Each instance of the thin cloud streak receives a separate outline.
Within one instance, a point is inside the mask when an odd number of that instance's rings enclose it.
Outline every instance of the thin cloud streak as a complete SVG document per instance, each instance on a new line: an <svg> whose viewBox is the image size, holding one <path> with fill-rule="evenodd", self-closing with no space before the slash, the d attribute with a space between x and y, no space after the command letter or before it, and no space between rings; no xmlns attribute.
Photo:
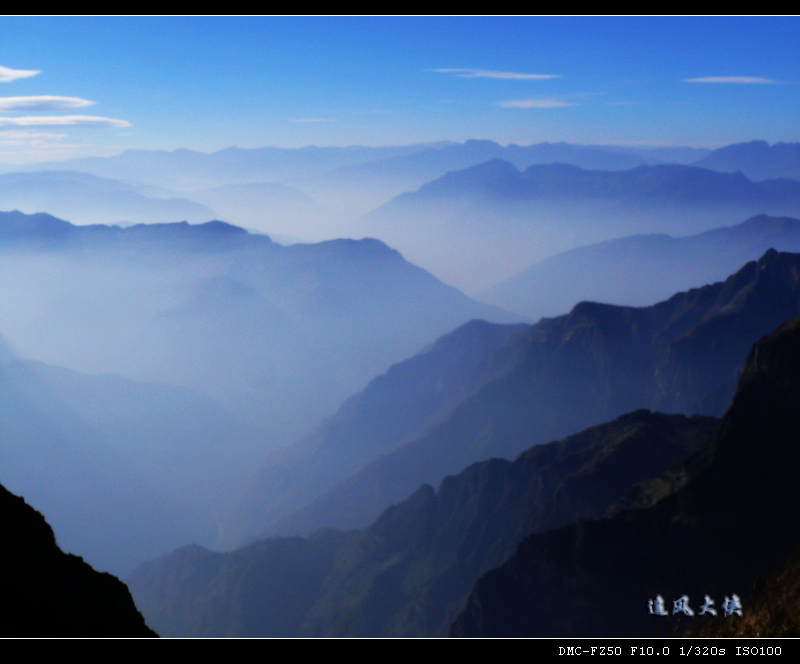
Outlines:
<svg viewBox="0 0 800 664"><path fill-rule="evenodd" d="M505 108L532 109L559 108L577 106L578 104L550 98L552 99L530 99L510 100L498 102L495 105Z"/></svg>
<svg viewBox="0 0 800 664"><path fill-rule="evenodd" d="M0 66L0 82L12 82L18 79L31 77L40 74L42 70L17 70L2 66Z"/></svg>
<svg viewBox="0 0 800 664"><path fill-rule="evenodd" d="M777 84L781 82L775 79L760 77L738 76L713 76L709 77L703 77L683 79L683 82L696 83L712 83L745 84Z"/></svg>
<svg viewBox="0 0 800 664"><path fill-rule="evenodd" d="M0 139L31 140L52 139L57 140L65 137L68 135L63 133L37 132L33 132L22 130L5 130L0 132Z"/></svg>
<svg viewBox="0 0 800 664"><path fill-rule="evenodd" d="M127 121L118 119L95 116L73 115L66 116L30 116L10 118L0 118L0 127L29 127L72 126L99 127L129 127L132 125Z"/></svg>
<svg viewBox="0 0 800 664"><path fill-rule="evenodd" d="M561 75L549 74L542 74L515 72L511 72L488 70L464 68L438 68L438 69L429 70L437 73L454 74L458 77L463 78L484 78L510 80L546 80L550 79L561 78Z"/></svg>
<svg viewBox="0 0 800 664"><path fill-rule="evenodd" d="M0 97L0 112L22 112L53 111L73 109L94 105L94 101L73 97L46 95L40 95L38 96L28 96Z"/></svg>

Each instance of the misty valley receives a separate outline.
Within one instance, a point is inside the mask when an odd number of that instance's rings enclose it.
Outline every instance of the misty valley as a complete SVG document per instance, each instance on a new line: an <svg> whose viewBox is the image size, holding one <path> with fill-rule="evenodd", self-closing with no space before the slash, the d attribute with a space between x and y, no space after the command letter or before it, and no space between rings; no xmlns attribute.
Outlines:
<svg viewBox="0 0 800 664"><path fill-rule="evenodd" d="M800 455L800 20L797 16L1 16L0 26L0 638L359 638L528 638L575 655L575 640L634 640L632 655L696 652L649 639L800 637L800 500L796 492Z"/></svg>
<svg viewBox="0 0 800 664"><path fill-rule="evenodd" d="M749 603L754 582L776 572L800 546L791 517L800 506L792 491L794 413L800 382L798 323L800 290L800 145L740 144L701 154L543 144L521 147L471 142L404 149L240 151L235 154L126 153L0 176L0 215L0 441L4 523L13 531L4 553L13 601L3 606L0 630L6 636L610 636L655 635L660 628L640 606L656 594L736 590ZM752 527L769 546L722 555L712 569L680 562L685 549L707 546ZM657 575L635 555L649 538L674 542ZM389 199L360 215L363 199L345 200L360 179ZM774 178L749 168L788 150L794 157ZM69 585L98 588L78 612L67 608ZM216 187L214 196L191 197L190 180ZM680 629L726 630L731 625L697 621ZM179 172L182 190L151 192ZM230 212L243 226L218 219L209 202ZM623 592L610 592L620 574L630 580ZM595 610L613 594L618 611ZM288 176L242 189L242 181ZM30 606L32 587L47 611ZM186 212L192 223L163 219Z"/></svg>

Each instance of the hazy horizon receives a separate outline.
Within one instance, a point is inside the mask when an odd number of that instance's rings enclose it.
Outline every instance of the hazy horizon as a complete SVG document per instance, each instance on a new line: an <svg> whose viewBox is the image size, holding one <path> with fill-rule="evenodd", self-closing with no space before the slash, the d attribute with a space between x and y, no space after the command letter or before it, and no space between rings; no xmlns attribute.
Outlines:
<svg viewBox="0 0 800 664"><path fill-rule="evenodd" d="M794 38L800 26L798 17L456 17L0 17L4 38L0 54L0 85L7 96L0 107L0 163L26 163L93 155L114 155L126 149L189 149L210 153L229 147L375 146L483 139L526 145L543 141L601 145L692 146L715 148L742 140L799 141L800 130L786 112L800 103L800 65Z"/></svg>

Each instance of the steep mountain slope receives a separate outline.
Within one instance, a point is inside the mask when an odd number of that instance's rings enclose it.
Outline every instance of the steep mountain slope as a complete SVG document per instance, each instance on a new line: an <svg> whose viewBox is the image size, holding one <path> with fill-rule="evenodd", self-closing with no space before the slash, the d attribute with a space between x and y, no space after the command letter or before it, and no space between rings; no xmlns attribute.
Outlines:
<svg viewBox="0 0 800 664"><path fill-rule="evenodd" d="M771 145L764 141L752 141L747 143L734 144L715 150L708 155L696 162L697 166L725 172L740 172L752 180L762 180L778 178L785 178L800 179L800 143L778 143Z"/></svg>
<svg viewBox="0 0 800 664"><path fill-rule="evenodd" d="M568 315L543 320L528 329L511 368L462 401L444 421L405 444L364 465L360 470L301 510L271 527L270 534L307 534L321 527L364 527L387 506L402 499L422 483L437 485L444 477L477 460L493 457L513 458L533 444L556 439L639 408L671 412L722 415L732 396L743 360L751 344L786 319L800 314L800 255L768 252L757 262L751 262L723 282L682 293L656 305L643 308L622 307L586 302L577 305ZM370 441L366 430L354 438Z"/></svg>
<svg viewBox="0 0 800 664"><path fill-rule="evenodd" d="M750 181L740 173L729 174L683 165L642 166L625 171L593 171L566 164L533 165L521 172L508 161L494 160L460 171L451 172L413 192L401 195L364 217L360 232L387 241L411 260L470 293L483 291L518 273L535 262L582 245L645 233L694 234L729 224L731 219L743 219L762 214L800 216L800 183L793 180ZM431 247L449 246L452 251L444 255ZM504 259L500 266L495 258L500 254Z"/></svg>
<svg viewBox="0 0 800 664"><path fill-rule="evenodd" d="M267 523L304 505L359 470L363 465L411 441L447 417L458 404L475 393L485 384L507 372L517 361L522 350L522 339L527 329L525 325L497 325L475 320L442 337L422 353L392 367L386 373L371 381L363 391L347 400L338 411L306 439L274 455L260 472L241 499L239 519L244 520L241 533L258 534ZM365 520L357 508L349 513L354 523L342 524L337 518L330 522L345 527L369 523L373 519L370 505L370 518Z"/></svg>
<svg viewBox="0 0 800 664"><path fill-rule="evenodd" d="M141 566L130 579L131 590L148 618L165 635L285 636L294 635L441 635L464 601L473 578L507 556L526 533L568 523L580 516L599 515L633 483L661 471L698 447L712 433L718 422L709 418L684 418L640 411L559 442L534 447L512 463L496 459L475 465L444 481L437 493L428 485L386 512L364 532L321 531L309 539L281 538L266 540L232 553L216 554L192 546Z"/></svg>
<svg viewBox="0 0 800 664"><path fill-rule="evenodd" d="M96 572L80 558L63 553L58 547L52 531L41 514L28 505L23 499L12 494L0 485L0 527L3 533L3 543L0 549L0 585L3 590L0 599L0 637L147 637L155 635L147 626L137 610L125 585L113 576Z"/></svg>
<svg viewBox="0 0 800 664"><path fill-rule="evenodd" d="M466 608L452 628L452 635L485 636L615 636L654 635L665 630L665 618L648 614L647 602L661 595L667 602L688 595L690 607L697 611L705 596L712 598L721 614L724 597L740 596L746 616L754 582L782 564L800 544L796 525L800 510L796 492L796 472L800 464L798 410L800 403L800 319L793 319L759 342L750 353L732 403L716 436L704 450L685 464L685 479L664 495L645 486L639 509L623 510L606 519L588 521L526 538L506 564L479 579ZM673 619L681 628L693 627L692 618Z"/></svg>
<svg viewBox="0 0 800 664"><path fill-rule="evenodd" d="M535 320L543 316L557 315L585 299L631 306L647 305L699 283L712 283L724 278L747 261L756 259L769 249L791 252L800 251L800 220L761 215L734 226L716 229L699 234L677 238L666 235L645 235L622 238L583 247L544 259L484 293L482 299L526 315Z"/></svg>

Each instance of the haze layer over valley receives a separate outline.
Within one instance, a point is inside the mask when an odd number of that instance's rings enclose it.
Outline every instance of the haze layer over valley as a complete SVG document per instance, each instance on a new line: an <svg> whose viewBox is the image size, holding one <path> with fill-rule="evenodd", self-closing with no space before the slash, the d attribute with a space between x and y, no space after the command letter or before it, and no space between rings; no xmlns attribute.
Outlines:
<svg viewBox="0 0 800 664"><path fill-rule="evenodd" d="M794 430L800 307L800 57L797 19L754 17L175 17L0 17L0 524L7 540L0 622L2 636L499 636L651 635L647 600L703 579L749 603L756 579L779 570L800 545L792 534L794 453L785 449ZM719 568L662 555L659 578L645 570L635 533L651 548L662 539L702 548L734 533L738 518L751 536L763 526L764 550L730 548ZM596 615L599 598L626 575L631 582L610 616ZM778 629L757 617L730 626L676 623L676 630ZM89 591L67 621L70 593L83 582Z"/></svg>

